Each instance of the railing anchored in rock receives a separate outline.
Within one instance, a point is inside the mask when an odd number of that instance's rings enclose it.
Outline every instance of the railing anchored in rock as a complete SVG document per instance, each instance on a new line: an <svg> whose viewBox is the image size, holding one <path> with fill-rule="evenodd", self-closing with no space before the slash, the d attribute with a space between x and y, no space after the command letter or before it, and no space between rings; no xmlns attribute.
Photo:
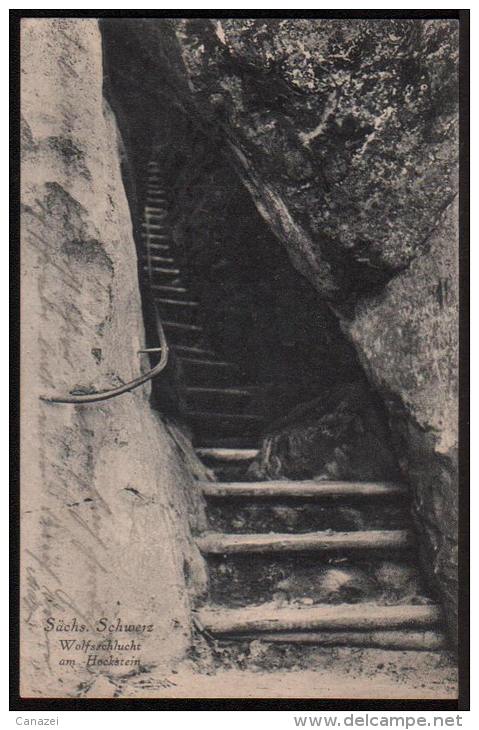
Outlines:
<svg viewBox="0 0 479 730"><path fill-rule="evenodd" d="M73 391L66 395L58 396L40 396L41 400L51 403L64 404L82 404L93 403L108 400L131 391L158 376L167 367L169 356L169 349L166 334L155 303L155 307L157 331L160 347L145 348L138 351L139 355L161 352L160 361L151 369L128 382L114 388L89 393ZM150 210L147 205L144 216L144 226L148 238L155 239L160 237L156 231L157 225L150 225ZM147 245L146 267L150 280L150 284L153 285L154 258L151 254L151 247ZM150 176L156 172L150 165Z"/></svg>

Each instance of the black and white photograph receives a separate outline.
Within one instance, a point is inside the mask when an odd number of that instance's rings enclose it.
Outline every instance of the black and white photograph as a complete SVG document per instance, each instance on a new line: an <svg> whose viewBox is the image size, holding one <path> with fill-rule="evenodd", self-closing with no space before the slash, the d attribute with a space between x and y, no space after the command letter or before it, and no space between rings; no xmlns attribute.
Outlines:
<svg viewBox="0 0 479 730"><path fill-rule="evenodd" d="M325 12L324 17L304 12L191 11L59 12L16 11L19 36L20 196L19 293L20 356L19 577L19 699L97 701L176 699L458 701L466 615L467 557L459 548L469 486L464 464L468 441L460 441L459 360L460 302L467 251L459 157L468 153L460 133L460 41L464 19L458 11Z"/></svg>

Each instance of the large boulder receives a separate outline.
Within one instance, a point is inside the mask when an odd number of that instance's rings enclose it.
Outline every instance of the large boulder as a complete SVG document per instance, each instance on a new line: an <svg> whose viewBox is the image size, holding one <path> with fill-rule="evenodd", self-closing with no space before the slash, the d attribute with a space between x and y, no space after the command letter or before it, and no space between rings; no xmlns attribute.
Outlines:
<svg viewBox="0 0 479 730"><path fill-rule="evenodd" d="M193 98L204 115L223 129L241 175L277 236L287 245L295 265L309 277L326 297L338 300L381 283L427 249L427 240L441 213L456 193L457 73L457 23L453 21L238 19L207 20L189 19L177 21L175 29Z"/></svg>
<svg viewBox="0 0 479 730"><path fill-rule="evenodd" d="M390 437L383 410L362 382L351 384L342 384L295 409L274 427L270 427L269 434L264 440L258 456L248 470L252 478L281 478L306 479L311 478L341 480L393 480L398 478L398 470L395 455L391 447Z"/></svg>
<svg viewBox="0 0 479 730"><path fill-rule="evenodd" d="M114 118L102 95L103 77L101 40L96 20L26 19L22 20L22 364L22 450L21 527L22 533L21 696L73 696L96 674L125 674L159 665L167 671L183 657L191 642L190 603L206 587L203 561L192 541L191 530L203 527L202 505L185 462L196 458L174 427L167 428L150 408L148 385L112 400L90 405L57 405L39 398L59 396L78 388L101 390L129 381L148 365L138 357L144 338L131 219L120 171L119 138ZM64 651L59 639L84 639L96 646L100 639L133 639L141 646L123 654L107 648ZM133 634L102 632L102 617L110 624L152 626ZM131 663L117 666L109 662L110 653ZM88 654L98 657L87 669Z"/></svg>

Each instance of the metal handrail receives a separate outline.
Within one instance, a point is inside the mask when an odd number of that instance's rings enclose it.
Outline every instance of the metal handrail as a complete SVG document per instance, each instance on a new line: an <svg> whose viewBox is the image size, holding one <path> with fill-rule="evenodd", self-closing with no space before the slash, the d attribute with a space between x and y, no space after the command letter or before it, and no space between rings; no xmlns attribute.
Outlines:
<svg viewBox="0 0 479 730"><path fill-rule="evenodd" d="M107 400L132 390L138 387L158 375L166 366L168 362L169 350L164 330L160 319L157 312L156 315L157 325L160 344L160 348L151 348L140 350L139 353L161 352L160 360L156 366L146 373L118 387L103 391L86 394L71 394L64 396L57 397L45 396L40 396L41 400L52 403L76 404L91 403Z"/></svg>
<svg viewBox="0 0 479 730"><path fill-rule="evenodd" d="M98 392L79 394L71 393L65 396L40 396L41 400L52 403L75 404L93 403L110 399L134 389L154 378L165 368L168 362L169 350L166 337L156 305L154 304L158 334L160 345L158 348L150 348L139 350L138 354L146 353L161 352L161 356L159 361L156 366L146 373L118 387ZM152 278L151 252L147 242L147 265L150 283Z"/></svg>

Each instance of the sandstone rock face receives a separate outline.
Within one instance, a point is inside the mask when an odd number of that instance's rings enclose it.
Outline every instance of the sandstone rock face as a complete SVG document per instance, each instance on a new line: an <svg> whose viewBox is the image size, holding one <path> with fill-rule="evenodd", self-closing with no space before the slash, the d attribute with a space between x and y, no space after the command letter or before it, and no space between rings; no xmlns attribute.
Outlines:
<svg viewBox="0 0 479 730"><path fill-rule="evenodd" d="M345 300L351 293L385 281L427 248L427 239L438 218L455 194L457 77L457 25L454 21L373 20L215 20L176 20L176 32L194 99L205 116L224 130L242 177L277 236L287 245L294 264L307 275L327 298Z"/></svg>
<svg viewBox="0 0 479 730"><path fill-rule="evenodd" d="M411 264L407 270L392 280L377 298L357 304L355 318L344 324L356 346L365 369L387 405L391 429L401 460L400 466L412 485L414 492L414 506L419 525L418 534L422 542L424 567L445 601L451 628L455 625L457 606L457 549L458 485L457 481L458 433L458 245L457 206L452 204L445 212L436 231L429 240L429 250Z"/></svg>
<svg viewBox="0 0 479 730"><path fill-rule="evenodd" d="M202 507L184 460L195 458L171 427L168 431L149 406L147 385L110 401L88 405L57 405L40 400L40 395L59 396L77 388L105 389L133 379L146 364L137 355L144 342L131 219L120 173L119 142L115 121L102 96L103 71L100 34L95 20L22 20L22 103L23 125L22 156L22 544L22 696L74 696L95 673L126 674L139 666L86 666L87 653L61 650L59 638L131 640L132 634L97 632L98 621L105 616L109 623L152 625L153 629L133 636L142 647L135 653L142 668L158 665L167 668L182 657L190 642L190 603L206 586L203 562L192 542L190 528L202 528ZM85 633L44 631L49 618L56 623L85 625ZM110 650L88 651L108 660ZM60 663L73 658L69 667Z"/></svg>

